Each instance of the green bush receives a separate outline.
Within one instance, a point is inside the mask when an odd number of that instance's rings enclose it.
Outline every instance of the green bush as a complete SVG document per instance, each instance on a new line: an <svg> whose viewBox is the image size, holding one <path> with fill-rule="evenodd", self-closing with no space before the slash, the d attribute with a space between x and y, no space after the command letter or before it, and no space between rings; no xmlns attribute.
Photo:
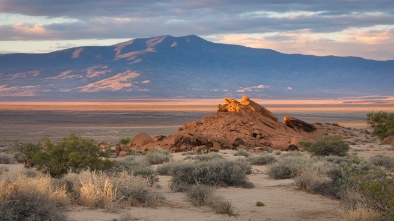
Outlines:
<svg viewBox="0 0 394 221"><path fill-rule="evenodd" d="M382 139L392 134L394 134L394 113L389 113L380 111L376 113L372 112L367 114L367 124L371 127L373 128L373 134L377 136L381 139Z"/></svg>
<svg viewBox="0 0 394 221"><path fill-rule="evenodd" d="M211 186L234 186L251 187L254 185L247 181L246 173L250 173L251 169L250 165L244 161L231 161L222 159L224 160L206 161L192 163L182 164L177 169L172 171L173 176L171 182L171 188L177 190L181 190L183 186L199 184Z"/></svg>
<svg viewBox="0 0 394 221"><path fill-rule="evenodd" d="M260 156L256 156L249 158L249 162L253 165L265 165L273 163L277 161L277 159L272 155L258 155Z"/></svg>
<svg viewBox="0 0 394 221"><path fill-rule="evenodd" d="M53 177L61 177L69 171L78 172L86 169L97 170L101 171L110 169L113 165L113 162L107 159L102 159L102 157L108 157L108 153L100 151L100 148L94 144L93 140L82 138L74 134L70 134L69 136L64 138L57 143L53 143L49 138L45 138L40 142L36 144L20 144L17 148L22 155L25 162L31 161L36 166L38 170L48 173Z"/></svg>
<svg viewBox="0 0 394 221"><path fill-rule="evenodd" d="M341 136L323 136L316 138L312 141L306 142L301 142L300 145L306 150L314 155L321 156L335 155L340 156L346 156L350 148L348 144L345 142Z"/></svg>
<svg viewBox="0 0 394 221"><path fill-rule="evenodd" d="M130 137L125 137L120 139L120 143L125 145L129 143L131 139Z"/></svg>

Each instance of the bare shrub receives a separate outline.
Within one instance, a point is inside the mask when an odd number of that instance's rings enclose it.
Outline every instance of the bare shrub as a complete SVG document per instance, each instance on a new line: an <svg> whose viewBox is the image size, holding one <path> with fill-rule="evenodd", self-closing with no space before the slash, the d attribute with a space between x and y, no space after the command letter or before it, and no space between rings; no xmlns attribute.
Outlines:
<svg viewBox="0 0 394 221"><path fill-rule="evenodd" d="M216 153L211 153L209 154L205 154L197 155L196 160L201 161L208 161L217 160L224 159L223 156L220 155Z"/></svg>
<svg viewBox="0 0 394 221"><path fill-rule="evenodd" d="M236 153L235 152L234 156L243 156L247 157L251 155L252 154L248 151L244 149L238 149Z"/></svg>
<svg viewBox="0 0 394 221"><path fill-rule="evenodd" d="M205 185L197 184L196 185L192 185L187 188L187 193L190 199L194 206L202 206L207 205L208 201L212 196L213 192L213 190L212 188Z"/></svg>
<svg viewBox="0 0 394 221"><path fill-rule="evenodd" d="M51 178L43 175L34 178L30 178L21 174L16 174L8 173L2 175L0 181L0 219L5 221L24 220L67 220L66 216L60 209L68 204L67 196L64 188L54 188L51 184Z"/></svg>
<svg viewBox="0 0 394 221"><path fill-rule="evenodd" d="M12 161L11 157L8 155L4 154L0 154L0 164L10 164Z"/></svg>
<svg viewBox="0 0 394 221"><path fill-rule="evenodd" d="M158 149L145 155L146 160L151 164L161 164L165 162L169 162L172 157L171 153L168 150Z"/></svg>
<svg viewBox="0 0 394 221"><path fill-rule="evenodd" d="M158 178L156 173L149 162L143 157L141 156L129 156L127 157L123 157L125 158L117 161L117 162L111 171L114 172L120 172L124 171L128 172L128 173L136 176L140 176L149 180L151 186L158 182Z"/></svg>
<svg viewBox="0 0 394 221"><path fill-rule="evenodd" d="M389 170L394 170L394 157L387 156L383 155L375 155L369 158L369 162L376 166L380 166L385 168Z"/></svg>
<svg viewBox="0 0 394 221"><path fill-rule="evenodd" d="M254 156L250 158L249 157L249 162L253 165L265 165L273 163L277 161L276 157L272 155L267 155L269 154L265 155Z"/></svg>
<svg viewBox="0 0 394 221"><path fill-rule="evenodd" d="M228 201L223 198L224 197L218 196L214 196L210 198L208 204L215 212L221 214L234 215L234 210L232 205L231 202Z"/></svg>

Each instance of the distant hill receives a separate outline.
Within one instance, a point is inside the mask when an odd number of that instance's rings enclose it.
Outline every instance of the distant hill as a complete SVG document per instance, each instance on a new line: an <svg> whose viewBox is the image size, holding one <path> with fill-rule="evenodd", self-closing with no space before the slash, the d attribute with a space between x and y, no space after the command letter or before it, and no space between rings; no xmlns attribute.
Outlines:
<svg viewBox="0 0 394 221"><path fill-rule="evenodd" d="M299 98L329 98L363 96L394 96L394 60L388 61L369 60L357 57L315 56L295 54L284 54L270 49L257 49L234 45L213 43L194 35L181 37L163 36L151 38L136 39L110 46L90 46L73 48L42 54L12 54L0 55L0 100L47 100L51 99L68 100L152 98L186 98L239 97L245 93L254 98L284 98L288 99Z"/></svg>

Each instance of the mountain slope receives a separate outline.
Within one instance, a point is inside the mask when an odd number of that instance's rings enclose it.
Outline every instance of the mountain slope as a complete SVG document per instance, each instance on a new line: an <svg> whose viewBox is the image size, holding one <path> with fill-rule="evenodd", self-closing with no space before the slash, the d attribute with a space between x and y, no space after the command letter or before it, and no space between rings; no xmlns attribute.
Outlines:
<svg viewBox="0 0 394 221"><path fill-rule="evenodd" d="M241 46L212 43L194 35L181 37L163 36L152 38L137 39L110 46L97 46L79 47L43 54L14 54L0 55L0 100L31 99L115 99L136 98L213 97L238 96L245 94L255 97L270 98L326 98L352 96L368 96L375 95L388 96L393 95L394 69L394 61L376 61L353 57L341 57L329 56L323 57L292 54L283 54L269 49L254 49Z"/></svg>

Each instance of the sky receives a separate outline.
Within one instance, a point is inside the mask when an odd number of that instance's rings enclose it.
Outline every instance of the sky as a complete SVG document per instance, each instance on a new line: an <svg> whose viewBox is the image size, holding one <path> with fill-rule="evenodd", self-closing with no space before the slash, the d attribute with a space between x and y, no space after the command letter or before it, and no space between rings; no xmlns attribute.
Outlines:
<svg viewBox="0 0 394 221"><path fill-rule="evenodd" d="M52 0L0 0L0 53L44 53L79 46L111 45L136 38L161 36L162 35L182 36L194 34L212 42L243 45L248 47L272 49L284 53L318 55L354 56L377 60L394 60L394 0Z"/></svg>

